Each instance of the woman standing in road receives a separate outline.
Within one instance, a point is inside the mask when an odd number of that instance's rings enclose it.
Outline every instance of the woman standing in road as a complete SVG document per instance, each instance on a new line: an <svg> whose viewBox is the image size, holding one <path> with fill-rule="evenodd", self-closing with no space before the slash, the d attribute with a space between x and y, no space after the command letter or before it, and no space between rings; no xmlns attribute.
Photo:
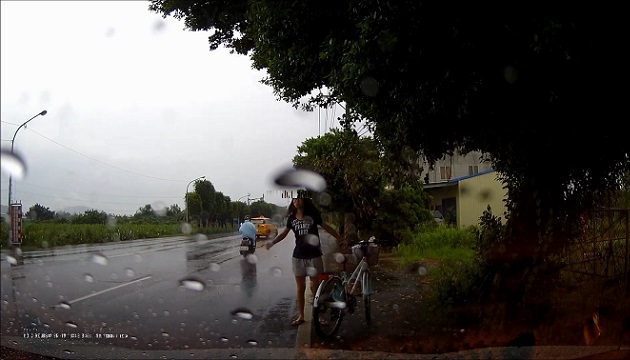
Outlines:
<svg viewBox="0 0 630 360"><path fill-rule="evenodd" d="M298 316L292 320L291 324L295 326L304 323L305 294L306 286L306 276L309 276L312 294L314 295L319 285L318 274L323 273L323 265L321 245L319 236L318 225L341 243L346 241L329 225L322 220L321 214L305 191L298 191L298 198L293 198L289 208L286 228L271 241L265 245L268 250L287 236L290 230L293 230L296 239L292 257L292 267L296 281Z"/></svg>

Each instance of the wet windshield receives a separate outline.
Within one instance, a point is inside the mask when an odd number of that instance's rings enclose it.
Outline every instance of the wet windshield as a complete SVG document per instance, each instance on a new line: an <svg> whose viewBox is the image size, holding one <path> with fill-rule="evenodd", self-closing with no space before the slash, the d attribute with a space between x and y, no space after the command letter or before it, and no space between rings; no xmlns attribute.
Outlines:
<svg viewBox="0 0 630 360"><path fill-rule="evenodd" d="M1 1L1 189L1 359L42 357L75 359L320 358L502 358L622 358L630 355L630 141L624 128L628 60L622 6L574 5L570 8L418 1L226 1L153 0L149 1ZM238 231L247 220L258 227L246 242Z"/></svg>

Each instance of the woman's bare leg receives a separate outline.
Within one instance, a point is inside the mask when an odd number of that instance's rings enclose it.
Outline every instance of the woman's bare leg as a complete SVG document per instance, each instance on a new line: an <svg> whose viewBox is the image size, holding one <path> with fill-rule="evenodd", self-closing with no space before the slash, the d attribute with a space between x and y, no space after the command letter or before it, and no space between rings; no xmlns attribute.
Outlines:
<svg viewBox="0 0 630 360"><path fill-rule="evenodd" d="M296 284L297 297L298 319L304 320L305 318L304 314L305 302L306 277L307 276L295 276Z"/></svg>

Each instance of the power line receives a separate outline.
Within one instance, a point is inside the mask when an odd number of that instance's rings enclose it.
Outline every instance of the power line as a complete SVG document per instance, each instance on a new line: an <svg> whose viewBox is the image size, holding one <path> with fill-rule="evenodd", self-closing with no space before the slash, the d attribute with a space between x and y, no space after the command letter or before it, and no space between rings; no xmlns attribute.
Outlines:
<svg viewBox="0 0 630 360"><path fill-rule="evenodd" d="M110 198L147 198L170 199L180 199L180 196L173 196L151 195L142 196L138 195L114 195L99 193L102 196ZM59 189L45 186L37 185L27 182L22 181L17 183L21 183L19 184L40 188L45 190L60 191L65 191ZM86 194L76 193L82 195Z"/></svg>
<svg viewBox="0 0 630 360"><path fill-rule="evenodd" d="M20 190L20 193L24 193L34 195L53 198L72 201L80 202L85 203L85 202L96 203L122 205L137 205L139 202L117 202L103 201L91 199L74 198L40 193L36 192Z"/></svg>
<svg viewBox="0 0 630 360"><path fill-rule="evenodd" d="M34 130L29 130L42 137L68 150L80 155L97 162L104 165L111 167L118 170L130 173L136 175L148 178L165 181L177 182L181 182L183 183L187 181L181 180L167 179L156 177L135 172L130 170L125 169L109 164L80 152L70 148L51 139L42 134L41 134Z"/></svg>

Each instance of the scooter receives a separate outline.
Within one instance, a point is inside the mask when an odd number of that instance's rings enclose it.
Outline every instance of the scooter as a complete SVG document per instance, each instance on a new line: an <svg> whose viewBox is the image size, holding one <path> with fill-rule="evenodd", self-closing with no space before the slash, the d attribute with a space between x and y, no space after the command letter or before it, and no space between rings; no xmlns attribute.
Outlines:
<svg viewBox="0 0 630 360"><path fill-rule="evenodd" d="M251 239L247 237L243 237L240 244L240 251L239 249L240 254L244 256L245 257L250 254L254 254L256 247L256 240L251 240Z"/></svg>

